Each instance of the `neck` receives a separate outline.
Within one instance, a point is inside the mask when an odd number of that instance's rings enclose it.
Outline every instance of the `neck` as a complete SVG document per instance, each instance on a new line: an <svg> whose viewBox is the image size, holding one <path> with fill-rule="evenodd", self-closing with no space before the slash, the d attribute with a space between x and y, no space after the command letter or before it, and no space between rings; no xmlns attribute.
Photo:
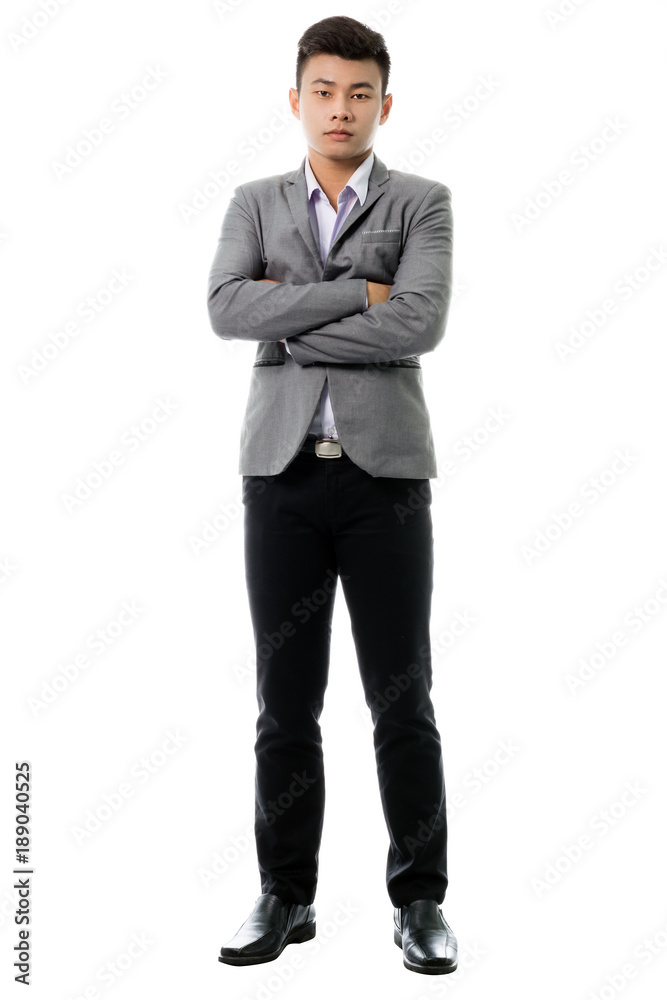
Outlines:
<svg viewBox="0 0 667 1000"><path fill-rule="evenodd" d="M357 169L372 153L372 148L355 157L336 160L323 156L308 145L308 159L312 170L318 182L329 197L329 192L335 192L337 196Z"/></svg>

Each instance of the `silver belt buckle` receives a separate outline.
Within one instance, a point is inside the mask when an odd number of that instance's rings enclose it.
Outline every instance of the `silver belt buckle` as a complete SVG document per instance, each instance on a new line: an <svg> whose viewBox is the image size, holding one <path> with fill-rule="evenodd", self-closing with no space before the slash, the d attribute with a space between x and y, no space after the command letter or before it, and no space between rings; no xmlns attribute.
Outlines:
<svg viewBox="0 0 667 1000"><path fill-rule="evenodd" d="M318 457L323 458L337 458L342 456L342 447L339 441L332 438L325 438L323 439L316 439L315 444L315 452Z"/></svg>

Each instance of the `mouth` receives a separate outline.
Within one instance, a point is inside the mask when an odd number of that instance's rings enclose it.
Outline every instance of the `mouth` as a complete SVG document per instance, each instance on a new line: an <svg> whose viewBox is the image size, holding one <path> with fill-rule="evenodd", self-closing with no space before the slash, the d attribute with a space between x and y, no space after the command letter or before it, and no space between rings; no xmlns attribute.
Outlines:
<svg viewBox="0 0 667 1000"><path fill-rule="evenodd" d="M343 129L335 129L337 130L332 130L324 134L335 136L351 136L351 133Z"/></svg>

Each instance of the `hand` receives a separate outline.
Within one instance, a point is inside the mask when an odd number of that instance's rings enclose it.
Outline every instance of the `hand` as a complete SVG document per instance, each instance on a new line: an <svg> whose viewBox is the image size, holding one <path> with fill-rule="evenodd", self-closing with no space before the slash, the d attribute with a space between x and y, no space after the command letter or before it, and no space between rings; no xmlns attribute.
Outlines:
<svg viewBox="0 0 667 1000"><path fill-rule="evenodd" d="M367 295L369 307L373 305L387 301L391 290L391 285L369 281L367 281Z"/></svg>

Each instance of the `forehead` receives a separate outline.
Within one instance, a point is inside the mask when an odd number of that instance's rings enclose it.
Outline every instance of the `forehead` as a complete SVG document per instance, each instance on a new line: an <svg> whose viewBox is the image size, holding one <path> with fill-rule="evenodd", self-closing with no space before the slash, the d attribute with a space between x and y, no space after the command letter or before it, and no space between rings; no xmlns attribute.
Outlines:
<svg viewBox="0 0 667 1000"><path fill-rule="evenodd" d="M302 75L302 86L310 86L315 79L326 79L336 86L342 88L348 88L363 81L368 81L380 92L382 82L380 68L374 59L348 60L336 55L324 53L319 53L308 58L303 68Z"/></svg>

